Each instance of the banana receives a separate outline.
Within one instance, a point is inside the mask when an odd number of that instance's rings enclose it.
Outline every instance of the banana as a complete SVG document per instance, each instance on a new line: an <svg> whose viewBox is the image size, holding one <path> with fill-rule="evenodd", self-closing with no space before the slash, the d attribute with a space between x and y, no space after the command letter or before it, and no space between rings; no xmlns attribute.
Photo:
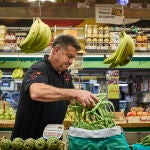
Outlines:
<svg viewBox="0 0 150 150"><path fill-rule="evenodd" d="M17 76L17 68L13 70L12 74L12 78L15 79Z"/></svg>
<svg viewBox="0 0 150 150"><path fill-rule="evenodd" d="M124 61L127 62L124 60L131 60L131 59L133 56L135 47L133 39L130 37L130 35L125 34L123 40L124 43L123 44L117 57L115 61L114 60L114 64L118 65L117 66L121 64L122 66L124 62ZM126 61L128 62L130 61Z"/></svg>
<svg viewBox="0 0 150 150"><path fill-rule="evenodd" d="M31 48L33 52L34 51L35 52L43 50L47 47L50 42L51 38L51 32L50 27L46 24L44 22L40 21L40 28L39 33Z"/></svg>
<svg viewBox="0 0 150 150"><path fill-rule="evenodd" d="M24 72L22 68L20 68L20 78L23 78Z"/></svg>
<svg viewBox="0 0 150 150"><path fill-rule="evenodd" d="M104 64L110 64L114 62L117 57L119 53L123 43L123 39L124 35L122 32L120 35L120 44L119 45L113 54L105 59L104 58L104 62L103 60Z"/></svg>
<svg viewBox="0 0 150 150"><path fill-rule="evenodd" d="M27 52L30 51L31 47L37 36L40 28L40 26L39 22L40 18L36 18L35 22L31 25L29 32L27 35L27 37L21 42L19 46L23 52Z"/></svg>
<svg viewBox="0 0 150 150"><path fill-rule="evenodd" d="M105 65L106 64L110 64L110 66L108 67L113 68L114 68L118 66L123 66L129 63L132 58L134 54L135 49L135 45L133 40L130 35L126 34L123 30L123 32L121 32L120 36L121 36L120 38L120 42L118 47L116 51L109 57L104 60Z"/></svg>
<svg viewBox="0 0 150 150"><path fill-rule="evenodd" d="M14 70L12 74L12 78L14 79L18 78L22 78L24 73L22 68L18 68L14 69Z"/></svg>
<svg viewBox="0 0 150 150"><path fill-rule="evenodd" d="M129 63L131 60L134 54L135 50L135 45L133 40L129 35L128 39L129 37L129 40L127 44L126 53L125 52L124 57L120 60L119 65L122 66L123 66Z"/></svg>
<svg viewBox="0 0 150 150"><path fill-rule="evenodd" d="M43 50L48 47L49 44L51 39L51 32L50 28L46 23L45 25L45 31L46 29L45 34L43 39L42 39L40 44L39 45L38 49L35 51L39 51Z"/></svg>
<svg viewBox="0 0 150 150"><path fill-rule="evenodd" d="M0 70L0 80L2 78L3 74L2 70Z"/></svg>

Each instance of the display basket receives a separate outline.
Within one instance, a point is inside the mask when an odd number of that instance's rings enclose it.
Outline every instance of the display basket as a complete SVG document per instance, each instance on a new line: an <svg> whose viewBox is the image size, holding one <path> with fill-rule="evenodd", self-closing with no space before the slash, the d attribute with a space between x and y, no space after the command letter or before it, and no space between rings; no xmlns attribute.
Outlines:
<svg viewBox="0 0 150 150"><path fill-rule="evenodd" d="M103 150L113 149L120 150L130 150L129 146L127 142L123 132L120 126L115 126L115 127L103 129L97 130L90 130L78 128L71 127L69 128L68 137L68 150L100 150L98 149Z"/></svg>

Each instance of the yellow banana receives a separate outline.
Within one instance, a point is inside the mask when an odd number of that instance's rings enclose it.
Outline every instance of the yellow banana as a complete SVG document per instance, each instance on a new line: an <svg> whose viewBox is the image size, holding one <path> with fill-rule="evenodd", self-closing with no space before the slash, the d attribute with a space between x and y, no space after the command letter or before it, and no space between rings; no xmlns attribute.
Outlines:
<svg viewBox="0 0 150 150"><path fill-rule="evenodd" d="M50 27L46 24L45 25L45 35L43 40L42 38L42 41L40 45L39 44L39 48L38 51L43 50L48 47L49 44L51 40L51 31Z"/></svg>
<svg viewBox="0 0 150 150"><path fill-rule="evenodd" d="M13 79L20 78L20 74L21 72L20 68L16 68L16 70L15 68L12 74L12 77Z"/></svg>
<svg viewBox="0 0 150 150"><path fill-rule="evenodd" d="M51 38L51 31L49 26L42 21L40 21L40 28L39 33L36 39L33 44L31 49L33 49L31 50L35 52L43 50L47 47L50 42Z"/></svg>
<svg viewBox="0 0 150 150"><path fill-rule="evenodd" d="M133 54L132 50L134 49L134 43L131 37L130 36L130 35L125 34L123 40L124 42L121 49L120 48L120 52L117 57L115 61L113 62L118 65L122 64L122 62L128 58L130 61L133 55ZM130 46L133 46L131 49Z"/></svg>
<svg viewBox="0 0 150 150"><path fill-rule="evenodd" d="M19 78L22 78L24 74L24 72L22 68L19 68L19 72L20 70L19 74Z"/></svg>
<svg viewBox="0 0 150 150"><path fill-rule="evenodd" d="M131 60L134 54L135 50L135 44L132 38L128 35L127 35L129 39L127 40L129 40L127 44L126 51L126 53L125 53L123 58L120 60L119 65L122 66L123 66L129 63Z"/></svg>
<svg viewBox="0 0 150 150"><path fill-rule="evenodd" d="M0 70L0 80L2 78L3 74L2 70Z"/></svg>
<svg viewBox="0 0 150 150"><path fill-rule="evenodd" d="M119 53L121 48L122 48L122 44L124 43L123 38L124 38L124 34L121 33L120 36L120 43L114 53L103 61L105 65L106 64L110 64L114 62L117 57Z"/></svg>
<svg viewBox="0 0 150 150"><path fill-rule="evenodd" d="M39 31L40 26L39 22L40 18L36 18L35 22L31 25L29 32L27 35L27 37L21 42L19 46L23 52L27 52L30 51L31 47L37 36Z"/></svg>
<svg viewBox="0 0 150 150"><path fill-rule="evenodd" d="M17 76L17 68L13 70L12 74L12 78L15 79Z"/></svg>
<svg viewBox="0 0 150 150"><path fill-rule="evenodd" d="M118 65L122 66L125 65L130 62L130 61L134 54L135 49L135 45L133 40L130 35L129 35L124 32L121 33L124 35L120 43L119 44L119 52L116 58L111 64L109 67L112 68L114 68L118 66Z"/></svg>
<svg viewBox="0 0 150 150"><path fill-rule="evenodd" d="M21 69L19 68L17 68L17 72L16 75L17 73L16 78L20 78L21 73Z"/></svg>

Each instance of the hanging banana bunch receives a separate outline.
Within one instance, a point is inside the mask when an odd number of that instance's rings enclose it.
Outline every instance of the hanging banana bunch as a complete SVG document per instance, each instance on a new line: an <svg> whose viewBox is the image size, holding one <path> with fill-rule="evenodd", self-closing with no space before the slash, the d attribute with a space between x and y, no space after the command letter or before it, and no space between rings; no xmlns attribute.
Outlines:
<svg viewBox="0 0 150 150"><path fill-rule="evenodd" d="M35 52L44 50L49 45L51 38L51 32L50 27L46 24L39 18L37 17L35 21L31 26L28 34L26 38L21 42L19 46L24 53L35 53Z"/></svg>
<svg viewBox="0 0 150 150"><path fill-rule="evenodd" d="M12 73L12 78L15 79L19 78L23 78L24 72L22 68L18 68L14 69L14 71Z"/></svg>
<svg viewBox="0 0 150 150"><path fill-rule="evenodd" d="M120 33L120 40L119 45L113 54L109 57L105 59L104 60L104 64L110 64L109 68L110 66L110 68L114 68L118 66L124 66L130 62L134 54L135 50L135 45L134 41L131 36L125 33L125 31L124 31Z"/></svg>
<svg viewBox="0 0 150 150"><path fill-rule="evenodd" d="M2 70L0 70L0 80L2 78L3 74Z"/></svg>

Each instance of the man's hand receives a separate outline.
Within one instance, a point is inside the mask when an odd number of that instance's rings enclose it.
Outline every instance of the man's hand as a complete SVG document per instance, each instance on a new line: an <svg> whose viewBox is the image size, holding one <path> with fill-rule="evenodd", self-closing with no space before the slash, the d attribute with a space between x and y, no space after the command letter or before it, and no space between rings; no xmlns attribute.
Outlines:
<svg viewBox="0 0 150 150"><path fill-rule="evenodd" d="M84 106L84 107L89 106L90 106L94 107L95 105L95 101L98 101L98 98L92 93L88 91L84 90L77 90L76 93L76 98L74 98Z"/></svg>

